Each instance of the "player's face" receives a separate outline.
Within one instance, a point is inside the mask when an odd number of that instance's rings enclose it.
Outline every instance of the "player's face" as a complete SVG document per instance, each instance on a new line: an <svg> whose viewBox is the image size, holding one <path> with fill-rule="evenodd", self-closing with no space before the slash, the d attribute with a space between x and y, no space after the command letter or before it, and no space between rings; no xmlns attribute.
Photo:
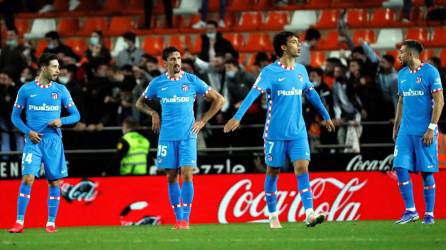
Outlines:
<svg viewBox="0 0 446 250"><path fill-rule="evenodd" d="M405 45L401 46L401 47L399 51L399 59L402 64L407 64L407 63L409 60L411 56L410 52L409 51Z"/></svg>
<svg viewBox="0 0 446 250"><path fill-rule="evenodd" d="M296 57L300 56L301 43L300 42L298 37L293 36L288 39L285 53L292 57Z"/></svg>
<svg viewBox="0 0 446 250"><path fill-rule="evenodd" d="M179 52L172 52L167 59L166 64L167 68L169 73L174 74L179 73L181 70L181 56Z"/></svg>
<svg viewBox="0 0 446 250"><path fill-rule="evenodd" d="M45 77L49 80L55 81L57 79L60 72L58 60L55 59L50 61L48 66L43 67L42 70L44 74Z"/></svg>

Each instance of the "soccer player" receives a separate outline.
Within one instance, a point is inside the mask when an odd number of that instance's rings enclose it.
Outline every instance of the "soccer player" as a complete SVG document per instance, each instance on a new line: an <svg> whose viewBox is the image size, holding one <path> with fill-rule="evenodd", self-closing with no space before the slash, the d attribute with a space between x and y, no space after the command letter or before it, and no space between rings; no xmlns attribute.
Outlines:
<svg viewBox="0 0 446 250"><path fill-rule="evenodd" d="M137 100L136 107L142 112L152 117L152 130L156 133L160 133L159 138L156 163L157 167L165 169L167 175L169 200L174 212L176 219L176 223L173 229L189 229L189 220L194 192L192 177L193 168L197 165L197 134L205 125L221 108L225 101L223 97L196 76L182 71L181 68L181 56L179 50L174 47L168 47L163 50L162 57L167 68L167 72L155 78L151 81L141 97ZM203 95L212 102L210 109L199 120L195 121L193 108L195 99L197 95ZM159 114L145 103L145 99L153 99L156 98L160 100L162 110L161 117L161 123ZM181 190L178 181L179 172L181 172L182 180L182 185Z"/></svg>
<svg viewBox="0 0 446 250"><path fill-rule="evenodd" d="M45 172L45 176L49 184L48 211L48 220L46 226L46 231L51 233L56 231L55 223L60 199L60 179L68 176L67 168L62 141L61 126L76 123L80 118L79 113L67 89L64 85L55 82L59 74L59 65L57 56L54 54L44 53L39 59L40 73L36 80L24 84L19 90L13 110L11 118L13 123L19 130L25 134L25 145L23 150L22 163L22 182L19 190L17 216L16 222L13 228L7 230L12 233L22 233L24 230L24 220L26 209L30 199L31 188L36 176L38 176L41 165L43 162ZM69 114L67 117L61 117L62 106L66 108ZM22 110L25 110L26 118L26 124L20 117Z"/></svg>
<svg viewBox="0 0 446 250"><path fill-rule="evenodd" d="M400 70L398 74L398 100L395 121L393 129L393 138L396 142L394 152L394 168L397 174L399 188L404 201L406 210L400 220L396 221L397 224L407 224L405 223L416 221L419 217L415 207L411 180L409 172L421 172L423 180L424 186L425 213L423 221L424 224L434 224L435 183L433 173L438 172L437 140L438 132L437 126L444 103L441 80L438 70L429 64L421 62L419 56L423 49L422 45L418 41L412 40L407 40L402 43L400 50L399 58L401 62L405 67Z"/></svg>
<svg viewBox="0 0 446 250"><path fill-rule="evenodd" d="M323 222L325 218L325 214L316 214L313 209L313 201L309 178L308 168L310 157L310 152L307 133L302 113L302 94L306 95L307 99L316 108L323 118L323 124L328 131L335 131L334 126L327 111L323 105L319 96L312 86L304 66L295 62L300 53L300 42L298 36L291 32L284 31L276 35L273 42L275 53L279 56L279 60L267 66L262 70L255 83L233 118L227 122L224 128L224 132L232 132L240 126L240 121L245 113L257 97L261 94L266 93L268 108L266 122L263 136L264 140L265 160L267 166L266 177L264 185L267 205L269 212L270 228L281 228L276 207L276 199L277 183L280 167L284 166L287 155L292 162L297 179L299 191L306 215L305 225L312 227Z"/></svg>

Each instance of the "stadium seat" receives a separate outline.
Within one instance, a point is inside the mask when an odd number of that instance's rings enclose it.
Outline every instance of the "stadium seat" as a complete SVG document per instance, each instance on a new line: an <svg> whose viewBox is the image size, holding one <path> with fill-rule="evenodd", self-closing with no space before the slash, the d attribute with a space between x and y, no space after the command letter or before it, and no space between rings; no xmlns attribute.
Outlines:
<svg viewBox="0 0 446 250"><path fill-rule="evenodd" d="M36 57L39 58L42 54L44 50L47 46L47 42L46 39L42 39L38 40L35 53Z"/></svg>
<svg viewBox="0 0 446 250"><path fill-rule="evenodd" d="M326 59L325 52L323 51L311 51L310 54L310 66L315 67L322 67L324 64Z"/></svg>
<svg viewBox="0 0 446 250"><path fill-rule="evenodd" d="M208 0L208 11L211 12L215 12L219 11L219 8L220 0Z"/></svg>
<svg viewBox="0 0 446 250"><path fill-rule="evenodd" d="M275 7L274 6L272 3L274 1L268 0L257 0L253 6L251 8L254 10L261 11L270 10Z"/></svg>
<svg viewBox="0 0 446 250"><path fill-rule="evenodd" d="M443 68L446 67L446 48L443 48L440 53L440 58L442 59L441 61L441 65Z"/></svg>
<svg viewBox="0 0 446 250"><path fill-rule="evenodd" d="M176 15L192 14L196 14L200 8L201 6L201 0L182 0L179 6L179 7L173 9L173 13Z"/></svg>
<svg viewBox="0 0 446 250"><path fill-rule="evenodd" d="M388 49L395 48L395 45L400 43L403 41L403 37L402 30L400 29L381 29L378 35L377 41L375 44L371 44L372 48L383 49Z"/></svg>
<svg viewBox="0 0 446 250"><path fill-rule="evenodd" d="M201 39L201 35L194 35L196 36L188 35L190 36L186 36L186 44L188 49L191 53L196 54L200 52L201 50L202 41Z"/></svg>
<svg viewBox="0 0 446 250"><path fill-rule="evenodd" d="M22 18L15 18L14 23L15 21L15 26L18 34L21 36L28 32L29 30L29 26L28 19Z"/></svg>
<svg viewBox="0 0 446 250"><path fill-rule="evenodd" d="M119 12L123 10L124 6L124 5L122 0L106 0L104 6L103 4L104 8L105 11L114 12Z"/></svg>
<svg viewBox="0 0 446 250"><path fill-rule="evenodd" d="M32 24L31 31L28 33L24 34L25 39L36 39L43 38L44 36L47 32L56 30L56 23L55 19L51 18L46 18L48 19L42 18L38 18L40 19L34 19Z"/></svg>
<svg viewBox="0 0 446 250"><path fill-rule="evenodd" d="M431 57L435 55L435 54L434 50L430 49L427 49L423 50L423 51L420 56L421 61L423 61L423 62L430 58Z"/></svg>
<svg viewBox="0 0 446 250"><path fill-rule="evenodd" d="M374 9L374 10L371 17L370 24L373 27L380 27L378 28L387 27L392 27L396 25L397 23L396 14L394 10L389 8L377 8L379 9Z"/></svg>
<svg viewBox="0 0 446 250"><path fill-rule="evenodd" d="M161 36L148 36L144 38L143 46L143 50L149 54L152 55L160 55L163 49L164 45L163 37Z"/></svg>
<svg viewBox="0 0 446 250"><path fill-rule="evenodd" d="M367 30L358 30L354 31L352 39L355 45L359 45L359 40L362 39L368 43L371 44L376 42L376 36L373 30L369 29L365 29Z"/></svg>
<svg viewBox="0 0 446 250"><path fill-rule="evenodd" d="M196 15L183 15L181 16L182 20L180 24L180 31L183 33L196 33L201 32L204 30L193 29L192 26L194 24L201 20L199 14L194 14Z"/></svg>
<svg viewBox="0 0 446 250"><path fill-rule="evenodd" d="M368 20L367 17L367 10L363 9L348 9L347 11L347 15L346 15L348 26L355 28L361 27L365 26Z"/></svg>
<svg viewBox="0 0 446 250"><path fill-rule="evenodd" d="M237 11L250 10L253 4L253 1L251 0L232 0L228 7L227 6L227 10L236 12Z"/></svg>
<svg viewBox="0 0 446 250"><path fill-rule="evenodd" d="M53 5L55 9L55 11L59 12L63 12L68 11L68 9L69 1L65 0L54 0L53 3Z"/></svg>
<svg viewBox="0 0 446 250"><path fill-rule="evenodd" d="M267 33L261 33L255 32L257 33L249 33L247 41L245 45L240 51L247 52L261 52L259 51L268 52L273 51L273 47L272 44L271 39Z"/></svg>
<svg viewBox="0 0 446 250"><path fill-rule="evenodd" d="M434 47L446 47L446 27L437 27L433 30L432 35L432 39L426 43L429 44L427 45ZM446 61L446 58L445 59Z"/></svg>
<svg viewBox="0 0 446 250"><path fill-rule="evenodd" d="M309 0L307 4L304 7L307 9L323 9L330 8L331 6L332 0Z"/></svg>
<svg viewBox="0 0 446 250"><path fill-rule="evenodd" d="M333 0L331 4L331 8L344 9L350 9L355 7L356 2L360 2L356 0Z"/></svg>
<svg viewBox="0 0 446 250"><path fill-rule="evenodd" d="M131 31L135 29L135 22L133 21L133 17L129 16L115 16L111 18L109 27L106 33L108 35L114 36L118 36L123 34L126 32Z"/></svg>
<svg viewBox="0 0 446 250"><path fill-rule="evenodd" d="M245 46L243 34L239 33L224 33L223 36L232 43L233 47L238 51L242 50Z"/></svg>
<svg viewBox="0 0 446 250"><path fill-rule="evenodd" d="M297 30L305 30L316 23L317 22L316 11L312 10L298 10L293 12L290 24L287 25L283 28L286 30L296 31Z"/></svg>
<svg viewBox="0 0 446 250"><path fill-rule="evenodd" d="M71 36L78 32L79 28L79 22L77 18L67 17L69 18L61 18L59 19L59 23L57 28L57 32L62 36Z"/></svg>
<svg viewBox="0 0 446 250"><path fill-rule="evenodd" d="M64 40L63 43L68 46L71 47L76 54L81 57L83 56L87 48L87 47L86 43L84 39L70 38L68 38Z"/></svg>
<svg viewBox="0 0 446 250"><path fill-rule="evenodd" d="M337 49L339 46L339 35L337 31L331 31L327 33L327 35L322 37L317 46L318 49L325 50L330 50Z"/></svg>
<svg viewBox="0 0 446 250"><path fill-rule="evenodd" d="M143 10L144 6L144 1L138 0L129 0L129 4L128 6L129 10ZM159 2L161 1L156 1ZM155 10L155 5L154 8Z"/></svg>
<svg viewBox="0 0 446 250"><path fill-rule="evenodd" d="M88 18L84 19L84 21L83 25L80 30L78 34L81 35L90 35L90 33L96 30L105 31L107 30L107 23L105 18L99 17L95 17L91 18Z"/></svg>
<svg viewBox="0 0 446 250"><path fill-rule="evenodd" d="M186 39L184 35L171 35L167 41L167 42L165 45L165 47L172 46L176 47L182 53L184 52L184 48L188 47L187 46L186 42L185 38Z"/></svg>
<svg viewBox="0 0 446 250"><path fill-rule="evenodd" d="M113 49L111 51L111 55L114 57L116 57L119 53L121 51L125 48L125 42L123 37L121 36L116 38ZM136 44L135 42L136 47L141 48L144 50L145 49L141 47L141 43L139 37L136 37Z"/></svg>
<svg viewBox="0 0 446 250"><path fill-rule="evenodd" d="M429 40L429 34L427 29L423 28L409 28L407 31L406 35L406 39L412 39L421 41L423 44L427 41Z"/></svg>
<svg viewBox="0 0 446 250"><path fill-rule="evenodd" d="M261 26L262 20L261 13L253 11L249 11L251 12L243 12L241 16L237 27L235 27L235 30L242 31L255 31Z"/></svg>
<svg viewBox="0 0 446 250"><path fill-rule="evenodd" d="M319 21L316 25L316 28L336 28L338 22L339 14L339 10L323 10L320 12L320 16Z"/></svg>
<svg viewBox="0 0 446 250"><path fill-rule="evenodd" d="M269 11L264 24L260 27L264 30L283 30L284 26L288 24L289 22L289 15L287 11Z"/></svg>

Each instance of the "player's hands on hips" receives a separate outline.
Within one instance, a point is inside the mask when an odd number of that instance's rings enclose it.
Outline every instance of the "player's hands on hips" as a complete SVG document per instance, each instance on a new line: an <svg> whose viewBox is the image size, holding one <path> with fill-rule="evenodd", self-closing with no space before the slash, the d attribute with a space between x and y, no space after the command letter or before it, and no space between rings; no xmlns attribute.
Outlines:
<svg viewBox="0 0 446 250"><path fill-rule="evenodd" d="M331 121L333 120L329 120L325 121L322 121L321 124L326 128L328 132L335 132L335 126L333 122Z"/></svg>
<svg viewBox="0 0 446 250"><path fill-rule="evenodd" d="M54 120L49 123L47 124L52 127L59 128L62 126L62 123L60 119L56 119Z"/></svg>
<svg viewBox="0 0 446 250"><path fill-rule="evenodd" d="M226 133L235 131L240 125L240 121L236 120L233 118L231 119L225 124L224 128L224 132Z"/></svg>
<svg viewBox="0 0 446 250"><path fill-rule="evenodd" d="M40 143L42 139L41 137L43 134L31 130L28 135L31 140L34 144Z"/></svg>
<svg viewBox="0 0 446 250"><path fill-rule="evenodd" d="M430 129L427 129L427 130L423 136L423 142L425 146L429 146L433 143L434 135L434 131Z"/></svg>
<svg viewBox="0 0 446 250"><path fill-rule="evenodd" d="M159 133L160 129L160 117L158 113L157 112L153 112L151 116L152 118L152 131L157 134Z"/></svg>
<svg viewBox="0 0 446 250"><path fill-rule="evenodd" d="M200 121L196 121L193 125L192 130L193 133L198 134L203 127L205 126L206 122L205 122L201 120L198 120Z"/></svg>

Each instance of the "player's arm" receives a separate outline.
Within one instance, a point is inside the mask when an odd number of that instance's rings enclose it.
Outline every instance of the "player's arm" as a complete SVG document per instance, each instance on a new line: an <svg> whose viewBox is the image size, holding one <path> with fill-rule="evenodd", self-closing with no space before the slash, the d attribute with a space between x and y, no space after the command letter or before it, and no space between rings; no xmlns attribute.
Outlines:
<svg viewBox="0 0 446 250"><path fill-rule="evenodd" d="M71 96L67 88L63 86L62 93L62 104L67 111L68 112L68 116L53 120L53 121L47 124L52 127L58 127L58 128L64 125L68 125L77 123L80 119L80 114L76 106L73 101Z"/></svg>
<svg viewBox="0 0 446 250"><path fill-rule="evenodd" d="M403 98L400 94L399 96L396 109L394 122L393 133L393 139L395 142L397 136L401 121L402 115L403 102Z"/></svg>
<svg viewBox="0 0 446 250"><path fill-rule="evenodd" d="M210 87L208 91L205 95L207 99L211 102L211 106L207 112L203 115L201 119L195 122L193 126L192 131L197 134L212 117L222 108L226 100L225 99L222 95Z"/></svg>
<svg viewBox="0 0 446 250"><path fill-rule="evenodd" d="M444 105L444 100L443 93L442 91L438 91L433 93L432 92L432 96L434 101L432 113L431 122L428 127L428 128L423 137L423 141L426 146L431 145L433 142L434 136L434 132L437 127L437 124L440 118L441 113Z"/></svg>
<svg viewBox="0 0 446 250"><path fill-rule="evenodd" d="M329 132L335 131L335 127L332 121L328 112L323 104L319 95L316 90L312 87L307 90L306 95L307 99L323 118L323 122L322 123L326 128Z"/></svg>
<svg viewBox="0 0 446 250"><path fill-rule="evenodd" d="M21 117L22 110L25 108L26 104L27 94L23 87L18 92L15 104L14 104L11 116L11 120L15 127L17 128L23 133L30 138L33 143L39 143L41 140L41 136L44 135L35 131L34 131L25 124Z"/></svg>
<svg viewBox="0 0 446 250"><path fill-rule="evenodd" d="M240 126L240 122L244 115L252 104L258 97L263 91L264 90L258 89L255 84L243 101L235 115L225 124L224 128L224 132L226 133L231 132L235 130Z"/></svg>
<svg viewBox="0 0 446 250"><path fill-rule="evenodd" d="M146 98L144 94L138 98L138 99L136 103L136 108L141 112L152 117L152 131L155 133L159 133L160 127L160 117L158 113L156 111L146 104Z"/></svg>

